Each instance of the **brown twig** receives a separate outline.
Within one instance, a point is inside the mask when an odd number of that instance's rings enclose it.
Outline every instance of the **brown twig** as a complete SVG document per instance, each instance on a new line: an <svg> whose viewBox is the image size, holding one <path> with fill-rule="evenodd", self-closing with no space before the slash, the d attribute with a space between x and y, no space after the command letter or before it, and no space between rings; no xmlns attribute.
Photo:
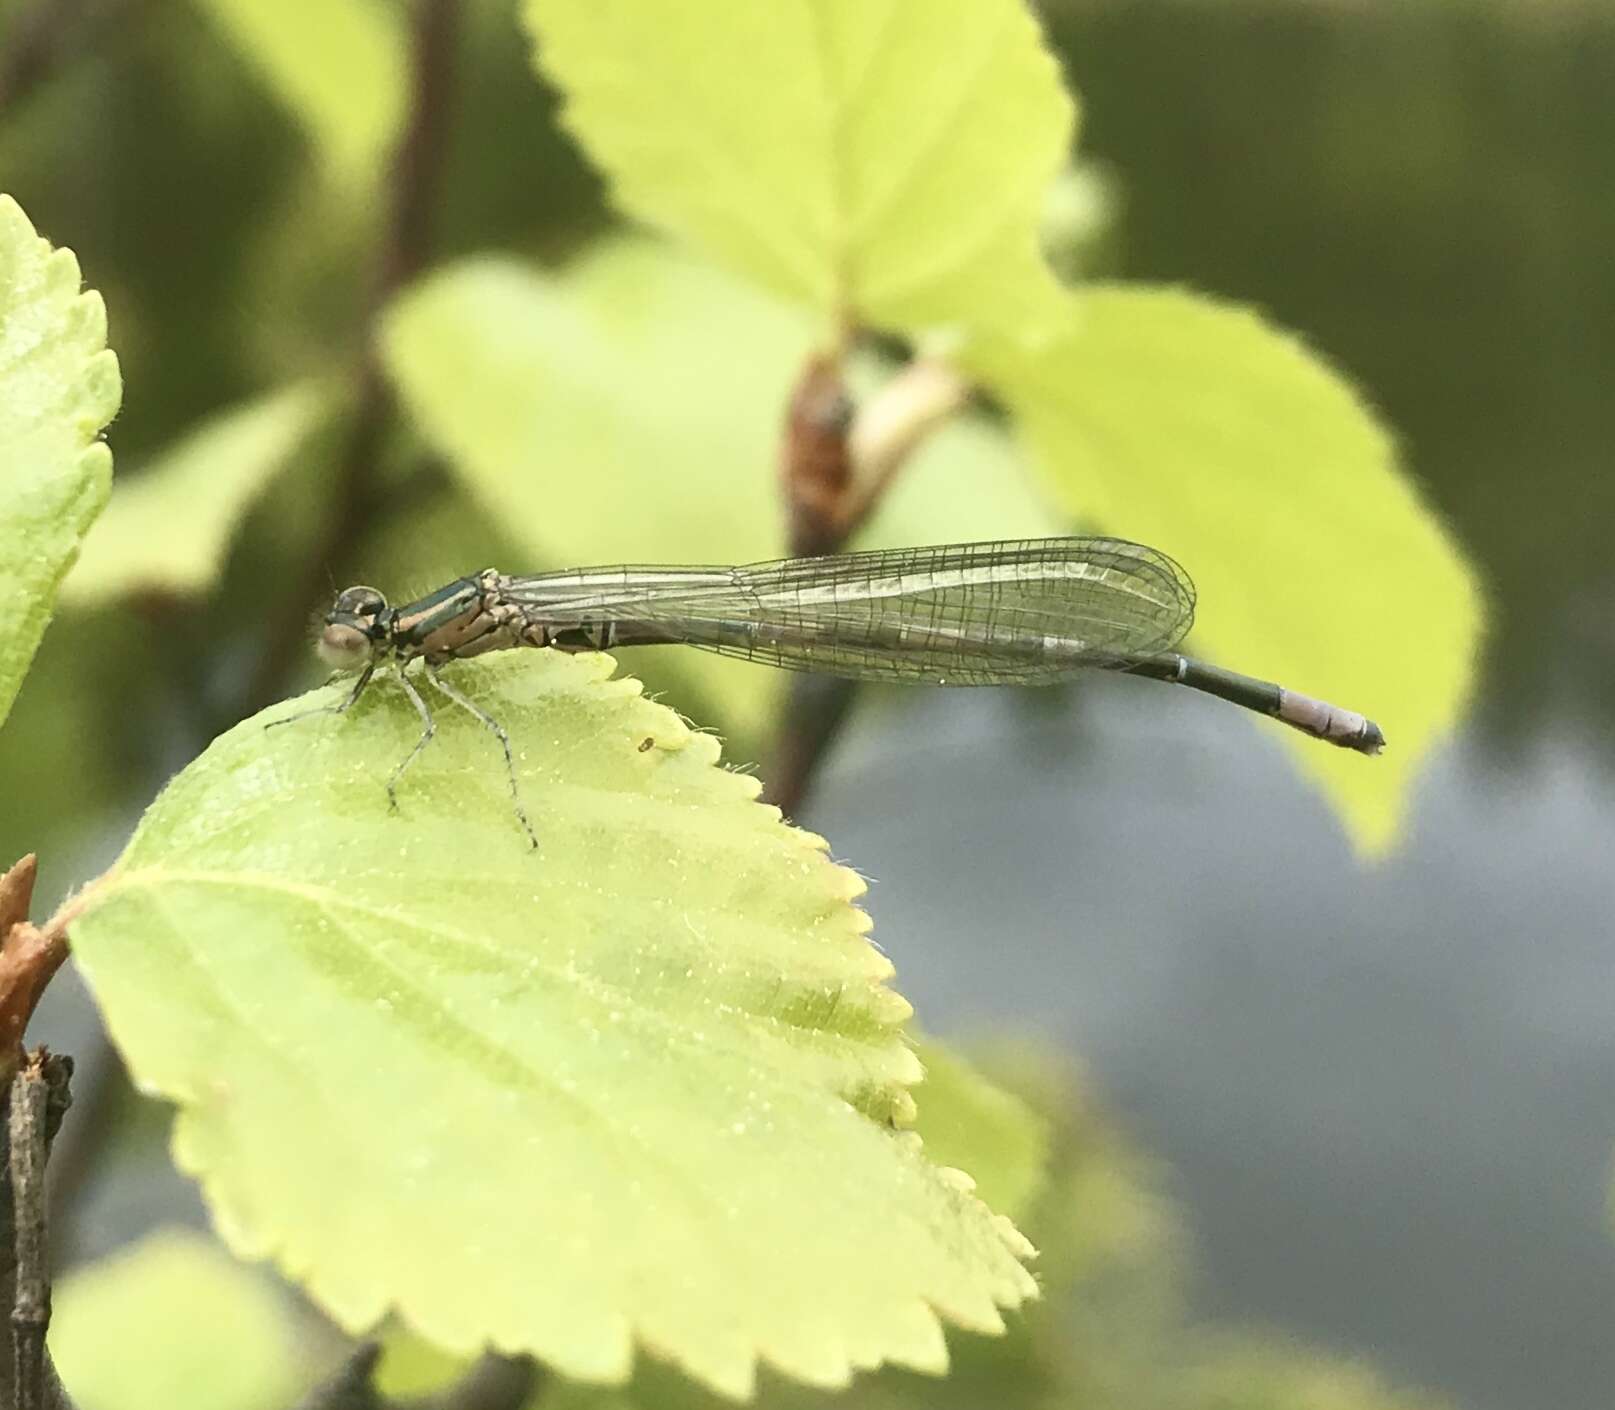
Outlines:
<svg viewBox="0 0 1615 1410"><path fill-rule="evenodd" d="M18 1410L41 1410L44 1394L45 1337L50 1318L50 1291L44 1256L47 1238L44 1192L44 1132L46 1087L33 1071L20 1071L11 1084L8 1126L16 1256L16 1270L11 1315L14 1367L14 1403Z"/></svg>
<svg viewBox="0 0 1615 1410"><path fill-rule="evenodd" d="M448 134L448 119L461 0L415 0L412 31L409 123L394 153L391 177L393 197L391 217L385 232L371 316L379 314L392 294L416 276L427 262Z"/></svg>
<svg viewBox="0 0 1615 1410"><path fill-rule="evenodd" d="M76 1263L84 1252L85 1236L82 1228L88 1195L94 1190L96 1178L106 1172L105 1154L125 1134L121 1114L137 1097L123 1060L101 1028L81 1044L75 1059L75 1120L63 1130L53 1146L50 1173L50 1198L53 1217L52 1264L58 1270Z"/></svg>
<svg viewBox="0 0 1615 1410"><path fill-rule="evenodd" d="M23 1067L25 1056L22 1045L28 1024L49 982L70 952L68 928L86 903L88 891L67 899L43 926L35 926L28 918L37 869L35 856L30 853L0 878L0 1080L8 1081ZM58 1160L58 1173L68 1177L56 1194L71 1199L90 1164L90 1152L101 1149L111 1130L110 1123L92 1119L75 1128L79 1137L65 1171ZM110 1070L114 1079L122 1076L121 1064L105 1039L101 1039L106 1058L98 1067ZM102 1093L116 1082L96 1081L91 1092Z"/></svg>
<svg viewBox="0 0 1615 1410"><path fill-rule="evenodd" d="M37 928L28 919L37 868L36 856L28 854L0 878L0 1077L9 1078L22 1062L22 1036L46 986L68 954L65 924Z"/></svg>
<svg viewBox="0 0 1615 1410"><path fill-rule="evenodd" d="M7 1102L5 1203L9 1233L0 1262L0 1285L9 1283L12 1334L7 1344L11 1363L9 1380L12 1410L71 1410L71 1402L54 1371L45 1343L51 1312L45 1170L50 1148L70 1101L71 1058L49 1054L42 1047L27 1059L10 1083Z"/></svg>
<svg viewBox="0 0 1615 1410"><path fill-rule="evenodd" d="M968 384L947 364L923 357L910 363L856 414L841 377L839 356L820 355L807 362L788 406L782 462L791 551L795 556L837 553L866 522L910 456L928 434L963 407L972 393ZM805 676L792 680L764 795L791 816L800 809L822 758L849 716L857 692L853 681Z"/></svg>
<svg viewBox="0 0 1615 1410"><path fill-rule="evenodd" d="M850 437L854 406L842 373L840 353L820 353L808 359L788 401L779 475L786 504L788 548L792 556L803 557L832 553L844 540L843 519L854 479Z"/></svg>
<svg viewBox="0 0 1615 1410"><path fill-rule="evenodd" d="M861 408L851 428L850 447L857 475L844 516L847 537L865 523L911 455L930 434L969 404L974 388L949 364L937 358L921 357L909 363Z"/></svg>
<svg viewBox="0 0 1615 1410"><path fill-rule="evenodd" d="M8 933L13 926L28 919L31 907L32 896L37 877L37 856L31 853L22 858L0 878L0 938Z"/></svg>
<svg viewBox="0 0 1615 1410"><path fill-rule="evenodd" d="M306 648L307 612L325 587L328 568L349 554L362 533L367 532L382 501L375 467L394 404L375 346L376 323L392 297L427 266L446 143L460 0L416 0L413 12L409 119L392 157L388 216L378 247L375 277L362 335L354 413L324 529L299 576L299 587L273 628L245 694L240 714L250 714L277 699L296 660Z"/></svg>

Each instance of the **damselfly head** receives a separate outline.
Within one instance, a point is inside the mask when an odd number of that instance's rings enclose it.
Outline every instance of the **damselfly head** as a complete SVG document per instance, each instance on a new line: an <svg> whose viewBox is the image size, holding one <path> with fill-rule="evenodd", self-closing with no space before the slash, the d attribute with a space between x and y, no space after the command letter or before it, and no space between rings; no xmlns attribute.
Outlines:
<svg viewBox="0 0 1615 1410"><path fill-rule="evenodd" d="M387 601L378 590L366 586L355 586L344 590L338 595L328 613L317 646L318 654L325 663L339 670L359 669L370 661L375 649L386 637Z"/></svg>

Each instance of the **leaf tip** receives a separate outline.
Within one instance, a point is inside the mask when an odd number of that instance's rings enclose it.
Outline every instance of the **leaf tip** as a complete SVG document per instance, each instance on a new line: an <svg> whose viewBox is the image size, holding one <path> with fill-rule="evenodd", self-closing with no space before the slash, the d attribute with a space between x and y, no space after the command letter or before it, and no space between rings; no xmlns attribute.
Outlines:
<svg viewBox="0 0 1615 1410"><path fill-rule="evenodd" d="M1007 1215L995 1214L993 1220L995 1229L999 1236L1012 1253L1020 1260L1027 1261L1035 1260L1039 1255L1037 1249ZM1030 1279L1031 1296L1037 1296L1038 1290L1035 1279Z"/></svg>

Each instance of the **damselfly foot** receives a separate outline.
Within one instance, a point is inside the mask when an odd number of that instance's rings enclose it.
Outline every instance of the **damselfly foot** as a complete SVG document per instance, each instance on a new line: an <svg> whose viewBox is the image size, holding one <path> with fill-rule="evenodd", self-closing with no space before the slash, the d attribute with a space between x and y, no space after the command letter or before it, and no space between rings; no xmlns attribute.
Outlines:
<svg viewBox="0 0 1615 1410"><path fill-rule="evenodd" d="M275 727L299 721L319 715L332 714L340 715L344 713L356 703L372 678L375 668L373 664L363 670L348 695L338 704L317 707L275 720L267 722L263 727L266 731Z"/></svg>
<svg viewBox="0 0 1615 1410"><path fill-rule="evenodd" d="M422 667L431 683L446 697L466 710L496 737L503 753L516 817L533 850L538 848L538 840L522 801L508 734L502 725L441 678L432 662L423 656ZM422 724L421 734L411 749L393 770L385 785L391 812L399 812L397 792L399 783L405 773L435 737L438 728L429 707L407 672L408 661L399 664L397 675L401 688L414 706ZM265 729L306 719L318 715L343 714L354 705L370 682L376 668L373 662L363 670L350 693L340 703L318 707L267 723Z"/></svg>

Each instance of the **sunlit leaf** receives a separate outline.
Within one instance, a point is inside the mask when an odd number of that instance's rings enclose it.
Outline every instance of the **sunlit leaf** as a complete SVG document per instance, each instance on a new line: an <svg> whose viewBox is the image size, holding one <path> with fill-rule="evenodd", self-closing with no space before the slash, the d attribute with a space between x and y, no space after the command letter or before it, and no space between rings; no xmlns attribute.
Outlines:
<svg viewBox="0 0 1615 1410"><path fill-rule="evenodd" d="M218 26L307 132L327 169L337 181L372 183L402 119L405 98L406 54L400 9L381 0L199 0Z"/></svg>
<svg viewBox="0 0 1615 1410"><path fill-rule="evenodd" d="M1018 1217L1043 1185L1049 1142L1049 1121L1009 1091L993 1084L961 1057L928 1040L919 1049L925 1067L916 1125L927 1155L938 1164L968 1171L977 1181L977 1194L996 1211ZM761 1410L891 1406L941 1407L978 1404L983 1383L991 1385L996 1406L1039 1405L1048 1378L1030 1358L1019 1320L1007 1338L958 1335L950 1339L956 1361L948 1382L940 1387L933 1378L893 1369L862 1377L848 1390L820 1391L773 1376L760 1381L756 1402ZM640 1360L631 1386L620 1390L557 1383L543 1388L533 1410L720 1410L726 1401L664 1365ZM464 1374L468 1365L407 1335L390 1335L377 1383L391 1396L417 1396L438 1391ZM961 1376L958 1359L962 1351L965 1371Z"/></svg>
<svg viewBox="0 0 1615 1410"><path fill-rule="evenodd" d="M1474 577L1457 548L1397 463L1391 439L1345 380L1296 341L1251 312L1180 290L1100 286L1087 292L1067 334L1034 352L1007 341L974 349L974 363L1018 419L1049 485L1070 513L1172 553L1190 570L1201 592L1193 647L1225 665L1364 712L1382 724L1390 744L1385 756L1371 760L1269 725L1324 788L1363 845L1380 848L1393 836L1411 781L1433 744L1452 726L1468 694L1482 613Z"/></svg>
<svg viewBox="0 0 1615 1410"><path fill-rule="evenodd" d="M893 1368L861 1376L846 1390L829 1391L796 1384L774 1374L761 1377L753 1404L760 1410L986 1410L1048 1410L1059 1405L1048 1397L1052 1386L1042 1365L1027 1354L1026 1341L1017 1326L1007 1338L950 1337L957 1364L945 1381ZM646 1364L628 1388L607 1391L565 1382L546 1385L528 1410L726 1410L729 1403L662 1364ZM978 1366L972 1352L983 1350L986 1357ZM1071 1410L1084 1410L1079 1401Z"/></svg>
<svg viewBox="0 0 1615 1410"><path fill-rule="evenodd" d="M836 318L902 328L953 322L1012 328L1046 316L1064 297L1037 248L1042 195L1069 152L1075 112L1029 8L1020 0L727 0L693 5L670 0L527 0L524 9L541 65L566 95L565 120L612 181L616 199L629 214L694 242L738 273Z"/></svg>
<svg viewBox="0 0 1615 1410"><path fill-rule="evenodd" d="M813 338L810 323L790 308L745 290L732 279L645 242L616 242L551 278L511 258L470 259L424 282L394 305L383 326L382 353L412 415L503 527L541 553L571 554L586 562L637 560L740 561L775 551L782 528L774 459L786 395Z"/></svg>
<svg viewBox="0 0 1615 1410"><path fill-rule="evenodd" d="M1016 1047L1011 1061L996 1053L986 1067L1011 1074L1009 1089L998 1088L962 1060L928 1043L921 1045L928 1076L915 1091L927 1152L945 1162L1003 1170L1031 1204L1024 1212L1061 1245L1053 1276L1041 1254L1037 1267L1044 1298L1015 1317L1005 1338L951 1334L952 1370L943 1384L892 1367L857 1379L849 1389L832 1395L767 1376L759 1383L757 1410L1048 1410L1052 1407L1174 1403L1155 1393L1163 1379L1157 1364L1174 1356L1170 1322L1148 1316L1128 1285L1129 1275L1156 1261L1159 1250L1142 1248L1133 1237L1132 1208L1150 1203L1150 1192L1131 1183L1137 1160L1106 1128L1064 1061L1043 1048ZM722 1402L663 1364L641 1362L630 1387L618 1392L554 1383L539 1397L537 1410L721 1410ZM994 1158L994 1146L1001 1136L1021 1155ZM1028 1137L1034 1134L1037 1148L1033 1162ZM1120 1236L1105 1223L1120 1219ZM1130 1188L1132 1200L1115 1196Z"/></svg>
<svg viewBox="0 0 1615 1410"><path fill-rule="evenodd" d="M441 1392L452 1385L471 1369L475 1358L452 1355L403 1328L394 1326L385 1329L378 1339L382 1347L382 1355L373 1375L373 1382L378 1392L389 1400L405 1400Z"/></svg>
<svg viewBox="0 0 1615 1410"><path fill-rule="evenodd" d="M0 195L0 595L7 606L0 616L0 722L6 717L52 613L58 586L78 552L83 535L108 499L112 455L98 435L117 409L121 388L116 358L106 347L106 312L99 294L82 290L79 266L70 250L55 250L37 235L21 208L8 196Z"/></svg>
<svg viewBox="0 0 1615 1410"><path fill-rule="evenodd" d="M138 1082L177 1104L176 1158L200 1179L223 1235L244 1256L271 1256L347 1329L366 1329L390 1310L446 1351L469 1353L484 1343L533 1352L571 1377L622 1379L636 1341L731 1394L749 1389L758 1357L800 1379L830 1385L884 1360L937 1370L946 1358L938 1317L988 1331L1033 1289L1020 1236L892 1126L906 1119L919 1066L897 1028L908 1012L853 900L863 883L755 800L756 781L716 768L717 745L610 673L610 658L526 652L453 665L453 680L509 728L539 849L530 851L515 820L496 741L465 713L439 700L440 735L400 783L398 813L389 814L383 780L420 731L397 685L381 680L348 716L307 718L266 734L258 717L220 738L153 805L119 864L87 892L72 930L75 955ZM341 698L336 686L276 709L283 715Z"/></svg>
<svg viewBox="0 0 1615 1410"><path fill-rule="evenodd" d="M64 585L64 599L77 605L99 602L129 592L152 590L178 594L204 592L220 570L231 537L246 509L312 430L325 404L315 387L299 384L213 416L125 484L121 477L109 507L88 538L80 561Z"/></svg>
<svg viewBox="0 0 1615 1410"><path fill-rule="evenodd" d="M164 1230L62 1279L54 1290L50 1348L63 1383L81 1410L259 1410L292 1402L302 1379L287 1307L259 1274L228 1257L214 1242L187 1230Z"/></svg>
<svg viewBox="0 0 1615 1410"><path fill-rule="evenodd" d="M477 259L449 268L398 301L384 323L383 354L409 412L493 522L527 557L510 572L614 562L747 562L783 552L783 520L776 468L785 402L813 339L808 319L726 275L648 241L610 243L557 278L510 259ZM1051 521L1016 472L1016 456L999 431L966 419L941 431L920 451L861 542L895 545L1042 532ZM680 707L755 741L772 715L781 685L777 672L696 652L653 649L633 663L672 687Z"/></svg>

